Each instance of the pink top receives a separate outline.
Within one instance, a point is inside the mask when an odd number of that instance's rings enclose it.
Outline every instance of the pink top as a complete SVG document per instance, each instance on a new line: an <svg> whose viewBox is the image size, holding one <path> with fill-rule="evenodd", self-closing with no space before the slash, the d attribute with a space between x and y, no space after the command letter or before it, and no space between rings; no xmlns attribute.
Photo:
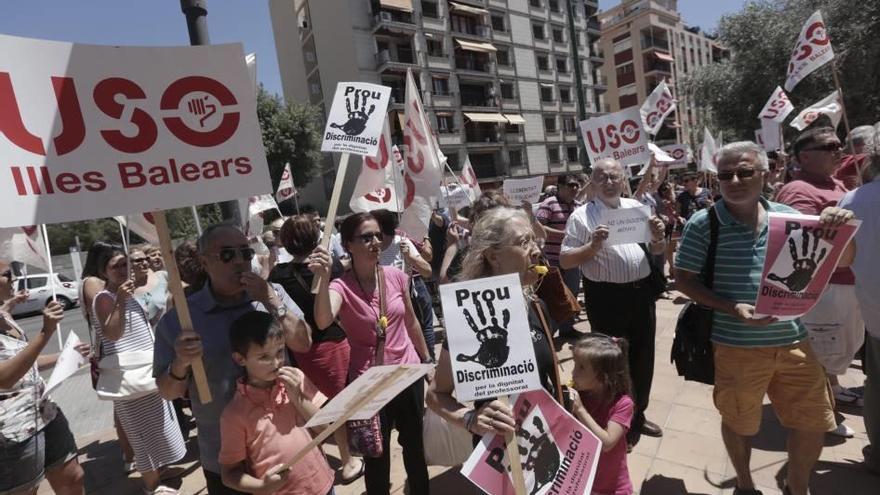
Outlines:
<svg viewBox="0 0 880 495"><path fill-rule="evenodd" d="M802 214L818 216L826 207L836 206L847 192L842 182L835 178L818 176L801 171L797 179L782 186L777 193L776 201L795 208ZM830 283L846 285L855 285L855 276L849 268L837 268L832 276Z"/></svg>
<svg viewBox="0 0 880 495"><path fill-rule="evenodd" d="M349 367L349 375L351 379L358 377L373 364L376 344L376 326L380 311L378 293L378 288L369 296L363 292L352 269L341 277L331 281L329 288L342 296L343 301L338 317L348 337L351 348ZM388 320L384 350L384 364L417 364L421 362L407 331L405 323L406 306L404 298L408 296L408 276L397 268L385 266L380 268L384 270L386 282L386 304Z"/></svg>
<svg viewBox="0 0 880 495"><path fill-rule="evenodd" d="M240 381L235 395L225 408L220 418L221 446L218 459L220 464L231 466L245 460L248 474L261 479L267 471L278 464L287 462L313 439L304 427L305 421L290 402L286 389L278 383L271 389L261 389L250 386ZM319 448L314 448L291 469L288 483L274 494L297 495L324 495L332 488L334 480L334 474ZM299 391L307 396L307 391Z"/></svg>
<svg viewBox="0 0 880 495"><path fill-rule="evenodd" d="M586 409L593 418L602 428L606 428L610 420L624 427L624 434L612 449L600 454L595 478L592 490L594 494L632 495L633 491L626 460L626 433L629 429L634 415L634 403L630 396L624 395L611 405L601 405L585 393L581 392L580 397Z"/></svg>

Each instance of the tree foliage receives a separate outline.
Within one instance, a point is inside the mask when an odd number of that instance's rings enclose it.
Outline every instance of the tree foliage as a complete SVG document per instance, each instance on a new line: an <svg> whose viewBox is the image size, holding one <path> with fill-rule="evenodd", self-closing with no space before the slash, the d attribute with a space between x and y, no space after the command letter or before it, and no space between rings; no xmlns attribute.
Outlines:
<svg viewBox="0 0 880 495"><path fill-rule="evenodd" d="M280 180L285 164L290 162L295 185L302 186L308 183L311 178L319 169L321 158L320 146L323 127L318 107L311 105L303 105L293 102L284 102L279 95L268 94L261 85L257 97L257 116L262 129L262 136L274 191Z"/></svg>
<svg viewBox="0 0 880 495"><path fill-rule="evenodd" d="M722 17L719 26L719 41L731 50L732 56L729 61L704 66L684 81L685 92L693 98L698 107L707 108L709 125L724 132L726 142L736 139L754 139L754 130L759 127L757 116L775 87L784 85L788 63L801 28L811 14L820 9L832 42L846 109L852 127L873 123L880 119L880 32L880 2L860 0L759 0L748 3L740 12ZM792 119L803 108L825 97L835 89L830 62L799 83L789 95L795 109L787 120ZM788 139L793 138L796 132L786 121L784 127Z"/></svg>

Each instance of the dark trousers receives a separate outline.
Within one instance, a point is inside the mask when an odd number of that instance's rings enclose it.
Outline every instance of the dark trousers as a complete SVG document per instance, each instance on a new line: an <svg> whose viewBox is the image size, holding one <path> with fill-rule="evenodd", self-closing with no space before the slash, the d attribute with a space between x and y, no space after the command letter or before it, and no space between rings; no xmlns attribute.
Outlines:
<svg viewBox="0 0 880 495"><path fill-rule="evenodd" d="M653 377L655 354L655 337L656 325L655 302L645 282L621 284L594 282L584 279L586 310L591 326L591 331L626 339L629 345L628 359L633 386L633 397L636 407L636 412L631 429L635 433L639 432L645 419L644 412L648 406Z"/></svg>
<svg viewBox="0 0 880 495"><path fill-rule="evenodd" d="M383 447L383 455L378 458L365 458L365 482L368 495L387 495L390 491L390 440L392 427L398 431L398 443L402 447L403 460L409 486L408 494L428 495L429 491L429 478L424 453L422 425L424 410L424 380L420 380L404 390L388 403L380 412Z"/></svg>
<svg viewBox="0 0 880 495"><path fill-rule="evenodd" d="M420 277L414 277L412 281L414 292L412 299L413 308L419 320L424 338L430 355L433 359L435 357L434 348L435 339L433 325L432 299L424 280Z"/></svg>
<svg viewBox="0 0 880 495"><path fill-rule="evenodd" d="M207 493L210 495L246 495L245 493L234 490L226 486L222 482L221 476L219 473L215 473L208 471L203 468L203 472L206 482Z"/></svg>

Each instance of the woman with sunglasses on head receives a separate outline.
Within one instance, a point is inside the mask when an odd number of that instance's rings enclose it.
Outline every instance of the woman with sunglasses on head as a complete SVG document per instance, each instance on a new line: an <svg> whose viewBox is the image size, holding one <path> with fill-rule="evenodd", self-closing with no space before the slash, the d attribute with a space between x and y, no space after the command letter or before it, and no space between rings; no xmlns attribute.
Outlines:
<svg viewBox="0 0 880 495"><path fill-rule="evenodd" d="M105 289L95 296L91 310L92 325L96 332L101 359L120 353L136 351L153 351L154 335L146 311L135 299L136 288L147 281L146 271L150 268L141 261L131 268L134 277L130 279L127 258L121 248L116 247L106 252L97 260L98 276L105 281ZM179 460L187 453L173 406L156 392L135 398L113 400L114 412L133 449L135 467L141 474L147 493L162 494L175 494L179 492L161 484L159 469ZM130 258L137 260L146 257L142 251L134 250Z"/></svg>
<svg viewBox="0 0 880 495"><path fill-rule="evenodd" d="M317 328L329 328L338 317L348 337L351 347L348 377L351 382L373 365L410 364L430 361L430 356L408 293L408 276L397 268L377 265L382 247L383 236L378 223L371 213L357 213L348 217L340 227L342 245L351 256L352 269L339 278L328 282L332 261L327 250L319 246L305 260L309 267L321 280L314 308ZM422 433L422 420L424 408L424 382L419 380L391 400L380 412L382 440L382 454L375 458L365 458L367 495L388 494L390 487L390 436L392 426L398 430L409 486L409 494L429 494L428 474L425 462Z"/></svg>
<svg viewBox="0 0 880 495"><path fill-rule="evenodd" d="M82 494L84 473L77 461L77 447L65 416L51 398L43 395L45 384L39 373L54 366L59 354L41 355L42 351L50 341L64 315L64 309L59 303L52 301L43 309L43 328L30 340L7 312L0 312L0 493L35 494L43 478L47 479L55 494L69 495ZM4 309L11 309L22 299L13 293L15 277L8 262L0 259L0 300ZM89 347L82 345L76 349L86 356Z"/></svg>

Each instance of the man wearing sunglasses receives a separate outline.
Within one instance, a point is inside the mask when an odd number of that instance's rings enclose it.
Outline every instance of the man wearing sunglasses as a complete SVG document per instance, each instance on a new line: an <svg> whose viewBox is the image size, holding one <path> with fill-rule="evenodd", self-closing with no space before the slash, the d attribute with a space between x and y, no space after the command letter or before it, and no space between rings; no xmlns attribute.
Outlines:
<svg viewBox="0 0 880 495"><path fill-rule="evenodd" d="M218 459L220 447L220 415L236 389L236 382L244 373L233 361L229 338L230 325L240 316L254 310L271 313L280 323L284 330L287 347L298 352L307 352L311 346L311 330L302 318L302 312L279 285L269 283L251 271L251 261L255 254L246 237L235 225L219 224L206 228L198 242L199 257L209 279L202 289L187 298L196 337L182 334L176 309L172 309L162 317L156 328L153 371L161 395L169 401L181 397L188 391L199 432L198 438L202 466L210 495L235 493L222 484ZM213 400L208 405L201 402L191 375L190 364L199 357L203 362Z"/></svg>
<svg viewBox="0 0 880 495"><path fill-rule="evenodd" d="M762 148L753 142L735 142L724 146L719 152L717 165L722 199L711 209L697 212L685 226L676 263L677 288L697 303L714 309L712 332L715 372L714 402L722 417L722 438L736 472L735 495L760 495L752 480L749 463L752 438L760 429L764 395L768 395L781 424L788 429L788 463L785 494L806 495L811 471L822 450L824 434L836 426L823 368L811 349L806 330L799 320L778 321L773 317L756 317L753 306L761 280L768 237L768 212L799 213L791 207L764 199L760 193L769 174L767 156ZM699 279L706 260L710 236L710 214L718 218L718 239L713 288L706 288ZM853 218L852 212L833 207L822 210L822 223L839 225ZM853 254L851 248L842 256L841 264L848 264Z"/></svg>
<svg viewBox="0 0 880 495"><path fill-rule="evenodd" d="M818 358L825 368L834 393L836 404L862 406L861 394L839 384L838 375L845 374L854 356L864 342L864 323L855 293L855 276L849 268L838 268L834 273L828 287L815 307L801 319L808 331ZM807 215L819 215L826 206L836 206L847 192L844 184L832 176L840 165L843 147L832 127L819 127L803 131L794 143L794 155L801 168L798 178L784 185L777 193L776 201L786 204ZM841 422L832 433L839 436L853 437L854 431Z"/></svg>

